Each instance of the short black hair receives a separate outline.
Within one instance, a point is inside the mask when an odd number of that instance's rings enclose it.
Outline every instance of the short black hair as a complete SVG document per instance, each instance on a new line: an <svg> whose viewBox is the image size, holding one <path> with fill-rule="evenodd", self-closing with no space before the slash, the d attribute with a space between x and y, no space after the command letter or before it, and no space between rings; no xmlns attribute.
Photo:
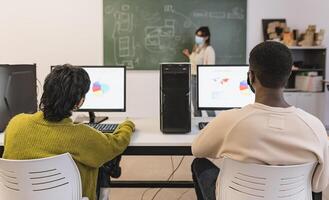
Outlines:
<svg viewBox="0 0 329 200"><path fill-rule="evenodd" d="M210 30L208 26L203 26L199 28L198 28L195 33L196 35L199 31L200 32L202 33L202 37L208 37L208 39L204 42L208 45L210 45L210 43L211 35Z"/></svg>
<svg viewBox="0 0 329 200"><path fill-rule="evenodd" d="M283 88L286 84L288 80L291 73L292 65L293 61L291 53L287 46L278 42L272 41L268 41L261 43L254 47L250 53L249 61L250 65L250 70L253 71L263 87L272 88Z"/></svg>
<svg viewBox="0 0 329 200"><path fill-rule="evenodd" d="M89 90L90 84L90 80L89 76L86 71L82 68L73 66L69 64L66 64L61 66L55 66L51 72L46 78L43 88L43 92L39 106L40 110L42 110L44 114L44 118L48 121L54 122L58 122L72 115L72 111L77 104L84 98L86 94Z"/></svg>

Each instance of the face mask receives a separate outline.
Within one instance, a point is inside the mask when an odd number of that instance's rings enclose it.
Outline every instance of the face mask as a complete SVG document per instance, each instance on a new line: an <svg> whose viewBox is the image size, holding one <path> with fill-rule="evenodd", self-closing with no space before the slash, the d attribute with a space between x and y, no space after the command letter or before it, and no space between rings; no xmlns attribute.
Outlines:
<svg viewBox="0 0 329 200"><path fill-rule="evenodd" d="M195 36L195 43L198 45L203 45L204 43L204 38L199 36Z"/></svg>
<svg viewBox="0 0 329 200"><path fill-rule="evenodd" d="M249 87L254 94L255 92L255 90L252 85L249 77L249 73L248 72L247 79L247 83L249 86Z"/></svg>

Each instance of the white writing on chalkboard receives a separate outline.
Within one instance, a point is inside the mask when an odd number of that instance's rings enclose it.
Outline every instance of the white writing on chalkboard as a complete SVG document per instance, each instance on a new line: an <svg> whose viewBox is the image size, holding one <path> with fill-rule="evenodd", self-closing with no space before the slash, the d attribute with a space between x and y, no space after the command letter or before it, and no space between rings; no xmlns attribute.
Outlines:
<svg viewBox="0 0 329 200"><path fill-rule="evenodd" d="M213 11L201 10L197 10L193 12L193 17L200 18L225 19L236 19L241 20L245 19L245 16L244 11L242 8L236 7L232 9L233 10L229 12L221 11Z"/></svg>
<svg viewBox="0 0 329 200"><path fill-rule="evenodd" d="M142 0L138 1L134 0L104 0L104 64L122 64L132 69L157 69L160 62L177 62L188 61L183 55L182 50L186 48L192 48L194 44L194 32L201 26L209 26L212 35L211 44L216 49L216 60L225 64L234 63L245 63L246 18L245 14L246 6L245 0L206 0L202 4L197 0L189 0L188 4L175 0L160 0L154 1Z"/></svg>

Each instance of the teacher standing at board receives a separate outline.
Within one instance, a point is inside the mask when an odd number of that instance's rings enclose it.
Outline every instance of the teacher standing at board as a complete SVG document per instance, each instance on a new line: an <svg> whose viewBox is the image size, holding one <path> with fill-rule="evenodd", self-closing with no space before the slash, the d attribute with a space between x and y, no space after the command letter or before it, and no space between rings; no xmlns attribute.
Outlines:
<svg viewBox="0 0 329 200"><path fill-rule="evenodd" d="M194 110L194 116L197 117L201 117L202 113L201 114L201 110L198 110L197 105L197 94L196 96L197 88L197 65L211 65L215 64L215 52L213 48L210 44L210 38L211 36L209 28L206 26L201 26L195 33L195 44L191 53L188 49L184 49L183 52L184 55L189 58L191 65L191 71L192 77L191 81L192 89L192 103ZM212 117L216 115L214 111L207 111L208 116Z"/></svg>

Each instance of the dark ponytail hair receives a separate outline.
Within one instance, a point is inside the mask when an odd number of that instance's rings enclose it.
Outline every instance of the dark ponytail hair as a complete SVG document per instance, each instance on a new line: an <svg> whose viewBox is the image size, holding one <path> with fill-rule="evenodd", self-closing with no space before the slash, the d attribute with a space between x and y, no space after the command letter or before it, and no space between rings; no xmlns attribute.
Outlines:
<svg viewBox="0 0 329 200"><path fill-rule="evenodd" d="M198 34L196 33L201 32L202 35L200 36L204 37L208 37L208 38L205 42L205 43L208 47L210 45L210 41L211 37L210 31L208 26L204 26L200 27L200 28L196 30L195 34Z"/></svg>
<svg viewBox="0 0 329 200"><path fill-rule="evenodd" d="M90 85L90 81L89 77L87 73L83 68L76 67L66 64L62 66L55 66L50 74L46 77L45 82L43 88L43 92L39 106L40 110L42 110L44 114L44 118L48 121L54 122L58 122L72 115L72 111L77 104L84 98L86 94L89 90Z"/></svg>

